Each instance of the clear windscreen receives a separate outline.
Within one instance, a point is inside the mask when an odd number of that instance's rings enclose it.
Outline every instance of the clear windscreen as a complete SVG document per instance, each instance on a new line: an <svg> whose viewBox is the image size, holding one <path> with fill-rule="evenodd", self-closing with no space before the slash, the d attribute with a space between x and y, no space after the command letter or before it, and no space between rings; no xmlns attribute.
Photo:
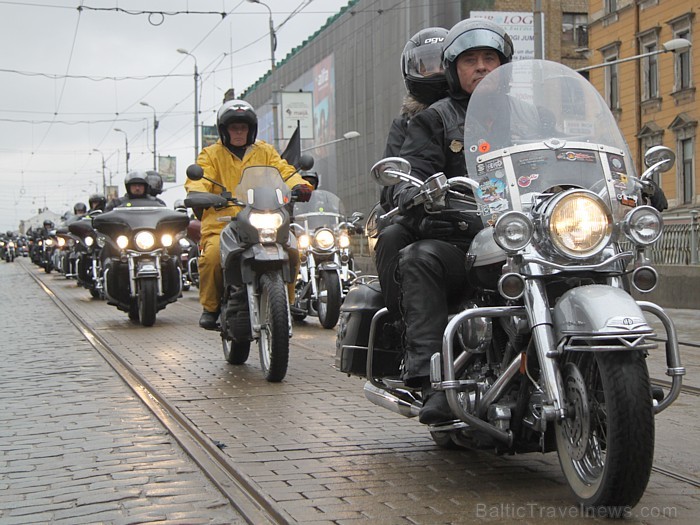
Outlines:
<svg viewBox="0 0 700 525"><path fill-rule="evenodd" d="M528 205L534 195L564 187L579 187L594 191L607 201L616 217L637 203L636 173L625 141L609 108L594 87L581 75L561 64L540 60L517 61L497 68L480 81L470 99L465 122L464 146L468 175L480 184L475 193L485 223L492 224L500 213Z"/></svg>
<svg viewBox="0 0 700 525"><path fill-rule="evenodd" d="M248 204L255 209L264 210L268 210L277 209L290 202L291 191L282 178L281 174L276 168L268 166L252 166L245 169L242 176L241 181L235 190L234 196L240 201Z"/></svg>
<svg viewBox="0 0 700 525"><path fill-rule="evenodd" d="M294 216L296 222L303 225L308 229L312 231L320 227L333 227L341 222L345 220L345 210L341 200L333 193L323 190L316 190L312 192L309 202L296 202L294 205Z"/></svg>

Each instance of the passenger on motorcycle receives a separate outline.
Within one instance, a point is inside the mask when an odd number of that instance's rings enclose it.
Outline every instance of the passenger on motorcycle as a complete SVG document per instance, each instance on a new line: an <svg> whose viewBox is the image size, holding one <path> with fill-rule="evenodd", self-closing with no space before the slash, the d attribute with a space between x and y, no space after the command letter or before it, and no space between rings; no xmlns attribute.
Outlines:
<svg viewBox="0 0 700 525"><path fill-rule="evenodd" d="M305 202L309 199L313 189L279 154L273 146L261 140L257 140L258 122L257 116L251 104L241 100L231 100L224 103L217 113L217 128L220 139L214 144L203 149L197 160L197 164L203 168L205 176L225 186L228 190L232 190L239 184L244 168L251 166L272 166L278 169L297 200ZM201 253L199 259L200 291L200 301L203 311L198 324L204 329L217 329L221 295L223 291L223 280L220 257L220 233L227 224L217 220L218 217L236 215L239 209L229 207L219 210L208 208L201 213ZM188 192L205 192L220 193L221 189L205 179L195 181L188 179L184 186Z"/></svg>
<svg viewBox="0 0 700 525"><path fill-rule="evenodd" d="M398 206L402 215L409 218L416 227L419 238L399 253L398 270L401 308L405 325L405 351L403 367L403 378L406 386L422 388L423 406L418 416L421 423L434 424L452 418L444 391L432 391L429 378L429 363L431 355L441 349L443 332L448 320L448 305L459 300L468 286L465 254L473 237L482 228L480 218L474 215L467 230L460 230L451 222L424 215L422 206L411 206L418 189L413 186L403 183L396 186L392 204ZM470 95L480 80L497 67L512 60L513 44L507 33L495 23L482 19L468 19L458 22L448 33L444 41L443 60L449 95L413 117L409 123L400 155L411 163L413 175L424 180L435 173L442 172L449 178L466 174L463 139L463 124Z"/></svg>
<svg viewBox="0 0 700 525"><path fill-rule="evenodd" d="M165 206L166 204L163 200L158 197L163 191L163 180L161 175L156 171L150 170L146 172L146 179L148 186L147 190L148 194L155 198L159 203Z"/></svg>
<svg viewBox="0 0 700 525"><path fill-rule="evenodd" d="M103 194L97 193L90 195L88 202L89 208L89 212L92 212L96 210L104 211L106 204L106 200Z"/></svg>
<svg viewBox="0 0 700 525"><path fill-rule="evenodd" d="M126 194L119 198L113 200L105 206L105 211L110 211L116 207L125 206L160 206L164 205L161 201L149 194L148 190L149 186L147 180L147 172L139 170L128 172L125 178L124 183L126 190Z"/></svg>
<svg viewBox="0 0 700 525"><path fill-rule="evenodd" d="M447 84L442 63L443 44L448 31L440 27L431 27L422 30L412 36L406 44L401 56L401 68L407 90L401 109L400 115L391 124L383 157L398 156L404 141L409 121L420 112L447 95ZM405 216L396 216L389 225L377 219L380 240L375 247L375 261L385 305L396 319L399 315L399 287L395 277L397 268L399 251L417 239L416 225L412 223L412 218ZM395 189L392 185L382 189L380 203L382 210L378 213L384 213L392 208L391 200Z"/></svg>

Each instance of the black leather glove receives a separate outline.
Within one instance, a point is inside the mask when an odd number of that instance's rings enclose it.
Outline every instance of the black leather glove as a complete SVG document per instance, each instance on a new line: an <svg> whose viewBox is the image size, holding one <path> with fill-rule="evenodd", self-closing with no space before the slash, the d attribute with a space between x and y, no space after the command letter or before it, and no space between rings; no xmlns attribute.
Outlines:
<svg viewBox="0 0 700 525"><path fill-rule="evenodd" d="M442 239L447 238L454 234L455 230L455 225L451 222L435 218L431 216L426 216L421 221L419 227L419 232L422 238L427 238Z"/></svg>
<svg viewBox="0 0 700 525"><path fill-rule="evenodd" d="M300 184L292 187L292 195L295 201L300 202L307 202L310 200L311 196L313 190L311 186L304 184Z"/></svg>
<svg viewBox="0 0 700 525"><path fill-rule="evenodd" d="M413 207L413 200L420 192L420 188L413 186L407 186L398 193L396 197L396 200L400 213L406 215Z"/></svg>
<svg viewBox="0 0 700 525"><path fill-rule="evenodd" d="M644 195L651 206L661 212L668 208L668 203L663 191L653 180L649 180L645 186L643 191Z"/></svg>

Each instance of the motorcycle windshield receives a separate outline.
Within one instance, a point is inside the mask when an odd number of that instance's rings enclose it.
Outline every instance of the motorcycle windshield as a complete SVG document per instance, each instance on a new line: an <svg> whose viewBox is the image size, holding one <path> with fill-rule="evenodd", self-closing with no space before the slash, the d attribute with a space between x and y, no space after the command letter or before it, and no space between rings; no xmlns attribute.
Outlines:
<svg viewBox="0 0 700 525"><path fill-rule="evenodd" d="M235 195L236 199L250 206L254 209L263 211L276 210L290 202L291 191L284 181L280 173L276 168L269 166L251 166L244 170L239 184L235 190Z"/></svg>
<svg viewBox="0 0 700 525"><path fill-rule="evenodd" d="M333 193L323 190L316 190L312 192L309 202L296 202L294 205L294 216L296 221L305 225L306 229L312 231L322 227L330 227L332 228L345 219L345 210L341 200Z"/></svg>
<svg viewBox="0 0 700 525"><path fill-rule="evenodd" d="M474 193L485 225L494 224L499 215L510 210L526 211L536 195L573 187L588 189L598 194L610 207L615 217L620 220L630 208L636 206L638 190L635 168L625 141L609 108L595 88L581 75L561 64L542 60L525 60L507 64L494 70L480 81L470 99L465 120L464 147L468 176L480 183Z"/></svg>

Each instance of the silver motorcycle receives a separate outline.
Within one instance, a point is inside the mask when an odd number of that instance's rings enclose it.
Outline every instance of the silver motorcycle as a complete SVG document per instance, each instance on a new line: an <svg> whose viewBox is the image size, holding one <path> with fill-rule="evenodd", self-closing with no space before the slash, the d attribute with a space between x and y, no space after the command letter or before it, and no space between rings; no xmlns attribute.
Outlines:
<svg viewBox="0 0 700 525"><path fill-rule="evenodd" d="M435 442L442 447L490 448L500 453L558 452L562 471L578 502L586 508L604 508L612 516L638 503L649 480L654 454L654 417L678 397L684 373L673 323L663 309L651 302L634 300L629 291L650 292L659 279L645 252L662 235L662 215L641 200L651 176L670 169L675 160L672 150L658 145L644 155L648 170L638 178L629 150L604 100L582 76L560 64L535 59L501 66L482 80L471 97L465 122L464 147L469 177L446 178L441 172L423 181L410 176L410 165L401 158L386 158L372 167L372 176L383 186L405 181L422 188L415 201L429 213L474 214L457 204L475 198L473 205L485 226L474 238L467 256L471 285L459 304L451 305L451 315L443 336L442 351L434 354L431 361L432 388L445 391L454 420L428 427ZM407 417L417 416L422 404L420 393L405 386L400 378L401 349L383 337L385 312L374 283L355 286L346 299L338 330L336 365L343 372L368 378L364 392L371 402ZM666 390L651 386L645 357L657 349L655 334L644 315L659 318L665 330L667 371L672 386Z"/></svg>
<svg viewBox="0 0 700 525"><path fill-rule="evenodd" d="M297 238L300 257L300 265L299 274L295 284L295 296L292 308L292 317L299 322L309 315L317 316L324 329L331 329L335 327L339 317L341 305L352 283L357 276L351 249L351 236L359 231L357 224L363 217L363 213L355 212L348 220L341 200L333 193L323 190L315 190L308 202L295 202L294 207L294 222L291 226Z"/></svg>

